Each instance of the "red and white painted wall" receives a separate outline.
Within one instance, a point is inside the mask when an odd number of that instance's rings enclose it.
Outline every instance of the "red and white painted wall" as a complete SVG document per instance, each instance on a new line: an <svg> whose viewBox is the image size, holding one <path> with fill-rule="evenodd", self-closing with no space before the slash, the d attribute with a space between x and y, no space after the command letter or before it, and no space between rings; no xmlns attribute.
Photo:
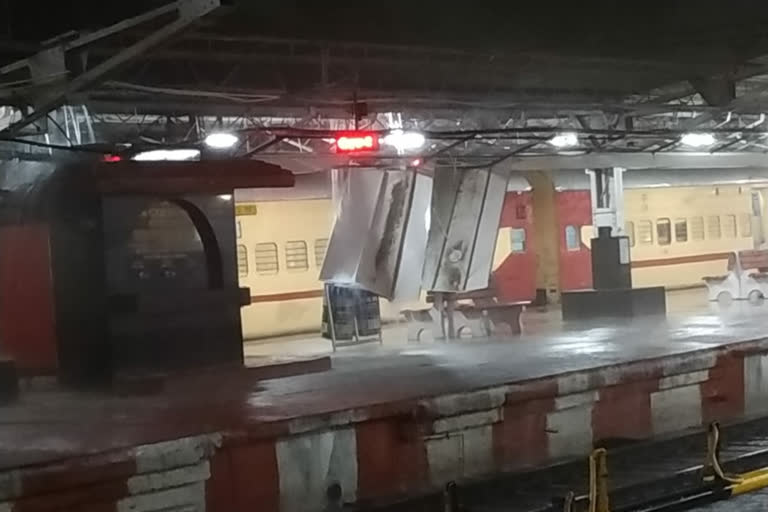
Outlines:
<svg viewBox="0 0 768 512"><path fill-rule="evenodd" d="M342 412L320 419L297 419L287 427L290 433L272 441L225 440L213 459L207 497L210 510L248 510L258 503L266 510L297 511L322 510L328 486L339 484L344 502L386 501L440 489L447 481L481 477L505 470L523 469L561 459L587 455L596 441L616 437L641 439L680 431L716 420L733 420L768 412L768 340L653 360L636 362L424 400ZM256 487L243 481L253 478L264 484Z"/></svg>
<svg viewBox="0 0 768 512"><path fill-rule="evenodd" d="M701 426L713 420L734 420L768 413L768 339L656 359L634 362L444 396L386 404L258 426L250 430L203 435L47 465L0 472L0 511L84 510L149 512L162 510L299 512L323 510L329 488L335 486L344 502L388 501L439 490L447 481L481 477L501 471L533 467L561 459L586 456L595 442L610 438L642 439Z"/></svg>

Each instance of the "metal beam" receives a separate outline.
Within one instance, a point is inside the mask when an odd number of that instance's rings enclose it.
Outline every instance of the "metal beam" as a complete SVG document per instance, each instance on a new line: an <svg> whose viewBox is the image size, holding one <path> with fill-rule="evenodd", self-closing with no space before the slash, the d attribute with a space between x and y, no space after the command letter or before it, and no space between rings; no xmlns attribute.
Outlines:
<svg viewBox="0 0 768 512"><path fill-rule="evenodd" d="M713 154L700 152L676 153L598 153L582 155L568 155L517 157L509 159L505 164L509 166L509 170L522 171L531 171L545 169L576 169L622 167L628 169L726 169L749 168L768 168L768 154L762 153L740 153L730 152Z"/></svg>
<svg viewBox="0 0 768 512"><path fill-rule="evenodd" d="M631 169L656 169L679 170L768 168L768 154L758 153L739 153L730 152L717 154L705 153L666 153L662 154L632 153L611 153L576 155L527 156L521 155L511 156L501 161L489 161L482 164L464 167L467 169L493 167L498 170L519 171L562 170L581 170L591 168L608 168L615 166ZM349 166L352 159L344 155L314 155L306 154L259 154L258 160L273 163L300 173L315 172L335 168ZM371 168L402 165L407 165L413 158L412 156L381 159L372 158L367 160L366 166Z"/></svg>
<svg viewBox="0 0 768 512"><path fill-rule="evenodd" d="M64 45L65 50L69 50L81 47L104 38L154 19L162 15L173 11L179 8L182 1L176 1L139 15L116 23L104 29L98 30L90 34L81 37Z"/></svg>
<svg viewBox="0 0 768 512"><path fill-rule="evenodd" d="M61 90L54 93L35 109L33 113L24 117L19 121L0 131L0 134L12 137L20 133L22 129L44 117L51 111L57 108L66 102L68 96L81 90L94 83L110 72L123 65L182 30L200 17L217 8L220 4L220 0L180 0L173 5L178 11L178 19L164 26L138 42L126 48L119 53L81 74L64 85ZM155 11L155 16L163 15L166 11L162 8Z"/></svg>

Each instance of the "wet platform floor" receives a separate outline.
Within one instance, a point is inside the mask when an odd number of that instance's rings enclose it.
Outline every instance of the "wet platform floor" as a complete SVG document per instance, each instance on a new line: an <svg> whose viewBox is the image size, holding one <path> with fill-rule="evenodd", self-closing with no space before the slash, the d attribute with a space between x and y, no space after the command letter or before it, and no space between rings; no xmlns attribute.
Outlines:
<svg viewBox="0 0 768 512"><path fill-rule="evenodd" d="M604 321L590 324L562 324L556 312L527 311L523 319L527 330L522 336L497 339L464 340L452 343L431 342L406 344L404 326L388 327L383 345L373 344L339 350L332 358L333 369L326 372L258 381L250 371L206 372L169 381L163 393L149 396L120 397L105 393L81 393L51 389L24 392L17 404L0 408L0 470L208 432L268 430L275 422L339 411L453 393L631 361L668 356L768 337L768 303L752 304L739 302L723 305L706 303L701 289L681 294L670 294L668 318L638 320L631 322ZM266 357L274 350L286 357L331 349L327 341L314 338L296 338L275 343L247 343L246 354L252 357Z"/></svg>

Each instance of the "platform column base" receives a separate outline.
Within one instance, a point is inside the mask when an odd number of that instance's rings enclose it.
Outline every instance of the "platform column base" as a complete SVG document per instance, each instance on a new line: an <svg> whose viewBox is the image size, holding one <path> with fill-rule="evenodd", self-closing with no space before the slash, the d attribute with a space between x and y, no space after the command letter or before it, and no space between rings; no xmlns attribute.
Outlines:
<svg viewBox="0 0 768 512"><path fill-rule="evenodd" d="M666 299L664 287L645 287L643 288L626 288L591 290L583 290L563 292L561 298L563 320L574 320L610 317L629 318L655 315L666 316Z"/></svg>

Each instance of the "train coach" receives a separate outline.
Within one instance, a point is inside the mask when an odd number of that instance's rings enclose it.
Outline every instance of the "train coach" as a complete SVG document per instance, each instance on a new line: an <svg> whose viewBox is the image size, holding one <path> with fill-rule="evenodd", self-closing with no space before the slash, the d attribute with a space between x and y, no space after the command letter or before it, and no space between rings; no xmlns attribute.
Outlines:
<svg viewBox="0 0 768 512"><path fill-rule="evenodd" d="M768 232L766 209L768 170L672 170L670 171L636 170L625 173L625 231L630 240L633 283L638 286L659 285L674 288L701 285L703 276L723 273L730 251L764 246ZM330 178L325 172L298 176L294 190L238 190L235 195L238 268L241 285L251 288L251 305L242 310L244 335L250 338L318 330L322 299L322 284L318 279L334 220ZM581 171L516 173L511 177L499 225L494 261L494 279L498 295L505 300L530 300L558 302L560 292L591 287L590 239L593 235L588 175ZM381 303L384 319L395 319L402 304Z"/></svg>

